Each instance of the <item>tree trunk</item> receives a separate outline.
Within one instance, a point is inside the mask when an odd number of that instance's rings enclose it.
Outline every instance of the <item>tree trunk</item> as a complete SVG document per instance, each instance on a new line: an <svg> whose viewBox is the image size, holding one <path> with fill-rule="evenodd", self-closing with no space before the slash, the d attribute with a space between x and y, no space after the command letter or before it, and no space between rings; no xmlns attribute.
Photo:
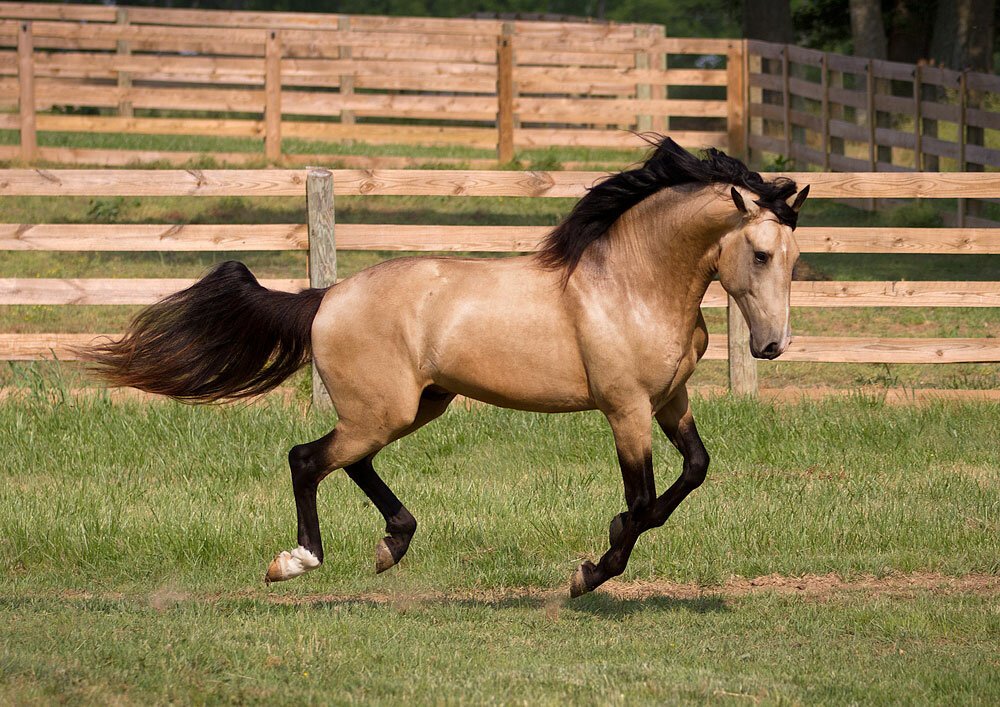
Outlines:
<svg viewBox="0 0 1000 707"><path fill-rule="evenodd" d="M889 60L899 62L915 64L929 56L931 37L934 27L934 13L930 11L932 6L927 0L895 0L887 29L888 48L887 55Z"/></svg>
<svg viewBox="0 0 1000 707"><path fill-rule="evenodd" d="M850 0L850 13L852 36L855 56L878 59L885 59L887 55L887 42L881 8L880 0Z"/></svg>
<svg viewBox="0 0 1000 707"><path fill-rule="evenodd" d="M992 67L992 55L994 39L994 17L996 0L952 0L939 2L931 50L932 58L942 65L958 70L967 68L979 71L990 71Z"/></svg>
<svg viewBox="0 0 1000 707"><path fill-rule="evenodd" d="M955 4L958 15L958 31L957 44L960 52L954 68L989 72L992 67L992 56L995 30L994 26L995 0L960 0Z"/></svg>
<svg viewBox="0 0 1000 707"><path fill-rule="evenodd" d="M794 43L794 35L789 0L745 0L744 6L743 23L744 34L745 38L781 43Z"/></svg>

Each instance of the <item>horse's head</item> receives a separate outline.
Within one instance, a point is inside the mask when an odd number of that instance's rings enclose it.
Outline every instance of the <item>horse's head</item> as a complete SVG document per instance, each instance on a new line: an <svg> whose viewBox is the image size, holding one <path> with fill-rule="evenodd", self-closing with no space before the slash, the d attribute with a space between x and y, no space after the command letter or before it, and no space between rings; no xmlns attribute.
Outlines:
<svg viewBox="0 0 1000 707"><path fill-rule="evenodd" d="M793 235L795 218L809 191L808 185L786 203L781 203L777 213L761 201L754 201L749 191L732 188L731 197L739 213L738 225L722 238L718 271L721 284L737 303L750 327L750 351L756 358L774 359L784 352L790 341L790 291L792 271L800 252Z"/></svg>

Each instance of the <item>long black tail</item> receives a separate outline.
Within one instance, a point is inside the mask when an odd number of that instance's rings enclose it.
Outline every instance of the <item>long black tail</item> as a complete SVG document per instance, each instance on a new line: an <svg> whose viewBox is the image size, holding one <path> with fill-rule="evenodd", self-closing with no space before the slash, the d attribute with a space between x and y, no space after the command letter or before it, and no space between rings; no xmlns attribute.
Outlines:
<svg viewBox="0 0 1000 707"><path fill-rule="evenodd" d="M79 352L100 378L115 386L128 386L186 401L199 403L250 397L271 390L311 359L311 326L326 289L307 289L295 294L264 289L243 263L232 261L220 264L191 287L167 297L137 314L122 339L98 344Z"/></svg>

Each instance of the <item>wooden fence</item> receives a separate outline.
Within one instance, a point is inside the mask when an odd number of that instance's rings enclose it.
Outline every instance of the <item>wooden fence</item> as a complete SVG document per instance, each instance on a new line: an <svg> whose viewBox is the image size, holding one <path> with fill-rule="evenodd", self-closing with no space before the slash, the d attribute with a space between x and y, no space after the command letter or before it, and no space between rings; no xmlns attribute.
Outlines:
<svg viewBox="0 0 1000 707"><path fill-rule="evenodd" d="M742 153L741 91L743 42L735 40L665 38L663 26L438 19L283 13L238 13L214 11L0 3L0 110L18 108L20 115L0 113L0 128L21 130L21 146L0 148L0 158L112 165L157 158L180 163L196 156L186 153L101 151L37 146L35 131L216 135L262 138L267 159L292 158L315 164L316 157L285 154L282 139L460 145L497 148L500 162L512 160L516 148L559 146L635 147L630 130L668 130L682 145L727 147ZM250 152L220 155L232 164L261 158Z"/></svg>
<svg viewBox="0 0 1000 707"><path fill-rule="evenodd" d="M336 278L332 194L377 197L381 195L449 196L578 197L603 174L592 172L512 172L417 170L337 170L332 172L303 170L52 170L0 169L0 196L278 196L303 198L309 188L309 224L197 225L0 224L0 250L185 251L310 250L310 279L264 282L280 289L327 285ZM334 235L337 250L526 252L534 249L549 228L532 226L469 226L338 224ZM888 363L956 363L1000 361L1000 339L909 338L797 336L781 361ZM795 307L1000 307L1000 282L857 282L795 281L791 290ZM872 228L800 227L795 233L802 252L1000 254L1000 230L985 228ZM882 198L903 196L925 198L1000 198L1000 183L967 173L796 173L787 175L810 187L814 198ZM146 304L190 284L191 280L0 278L0 305L59 305ZM730 307L730 337L712 336L706 359L729 359L732 390L743 393L756 390L756 369L746 347L746 329L736 307ZM42 334L5 334L0 337L0 360L72 359L69 347L86 343L95 335L50 333ZM727 307L730 303L718 283L711 284L702 306Z"/></svg>
<svg viewBox="0 0 1000 707"><path fill-rule="evenodd" d="M748 136L746 142L751 150L783 155L801 169L818 167L825 171L936 171L942 168L973 172L1000 168L1000 76L988 74L852 57L786 45L748 40L746 47L747 74ZM998 218L985 220L981 203L959 198L956 219L957 225L998 225Z"/></svg>

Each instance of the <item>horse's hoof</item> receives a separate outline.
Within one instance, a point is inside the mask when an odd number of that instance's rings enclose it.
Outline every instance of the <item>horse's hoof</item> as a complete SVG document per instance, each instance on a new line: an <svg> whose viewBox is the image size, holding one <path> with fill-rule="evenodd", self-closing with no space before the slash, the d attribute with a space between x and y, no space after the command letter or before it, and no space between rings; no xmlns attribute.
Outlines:
<svg viewBox="0 0 1000 707"><path fill-rule="evenodd" d="M624 521L626 514L624 512L615 516L610 523L609 532L609 543L611 547L617 546L622 534L624 530Z"/></svg>
<svg viewBox="0 0 1000 707"><path fill-rule="evenodd" d="M294 551L283 551L276 555L268 567L264 580L266 584L292 579L318 567L322 563L312 552L299 545Z"/></svg>
<svg viewBox="0 0 1000 707"><path fill-rule="evenodd" d="M379 574L393 567L397 562L384 538L378 541L376 548L376 573Z"/></svg>
<svg viewBox="0 0 1000 707"><path fill-rule="evenodd" d="M593 563L586 561L579 566L572 578L570 588L570 594L571 598L575 598L592 591L593 587L590 585L589 576L597 569Z"/></svg>

